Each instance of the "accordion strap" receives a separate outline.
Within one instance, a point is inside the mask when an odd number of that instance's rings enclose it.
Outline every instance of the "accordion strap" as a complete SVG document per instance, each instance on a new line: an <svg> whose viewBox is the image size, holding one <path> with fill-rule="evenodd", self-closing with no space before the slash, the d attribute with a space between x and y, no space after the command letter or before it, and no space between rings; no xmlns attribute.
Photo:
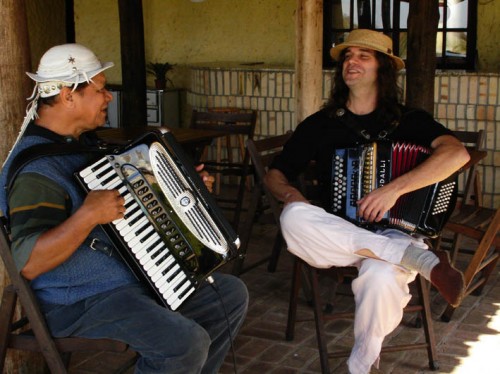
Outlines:
<svg viewBox="0 0 500 374"><path fill-rule="evenodd" d="M19 173L26 165L35 160L44 157L49 156L64 155L76 153L97 153L95 154L109 152L109 148L98 146L91 146L79 144L55 143L44 143L42 144L37 144L27 148L20 152L14 159L10 165L5 187L7 192L10 190L15 180Z"/></svg>
<svg viewBox="0 0 500 374"><path fill-rule="evenodd" d="M366 140L370 140L373 138L366 129L358 123L350 112L343 108L336 109L335 115L338 120L352 130L359 136ZM378 133L376 139L380 140L384 139L396 129L399 124L399 120L394 120L382 130Z"/></svg>

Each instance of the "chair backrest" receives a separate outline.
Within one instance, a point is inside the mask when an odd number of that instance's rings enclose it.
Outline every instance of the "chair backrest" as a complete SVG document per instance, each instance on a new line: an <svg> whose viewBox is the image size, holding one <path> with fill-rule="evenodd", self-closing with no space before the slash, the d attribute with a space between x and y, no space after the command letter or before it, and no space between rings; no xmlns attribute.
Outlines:
<svg viewBox="0 0 500 374"><path fill-rule="evenodd" d="M283 135L275 136L258 140L248 139L246 142L246 147L253 170L255 184L251 195L244 227L240 231L241 242L239 259L235 261L233 268L233 274L239 275L269 260L268 270L272 272L275 270L282 244L282 238L280 232L280 222L281 206L279 202L264 185L264 178L272 161L276 155L280 153L284 145L291 135L291 132ZM243 266L251 236L253 225L258 215L263 213L267 214L271 213L272 219L278 228L278 235L275 241L273 250L270 254L249 265Z"/></svg>
<svg viewBox="0 0 500 374"><path fill-rule="evenodd" d="M485 154L483 147L485 140L484 130L474 131L466 131L458 130L453 133L463 144L467 149L471 155L471 160L464 168L465 171L462 178L464 178L463 191L460 195L462 198L462 204L469 204L473 203L477 205L482 205L482 195L477 167L479 161Z"/></svg>
<svg viewBox="0 0 500 374"><path fill-rule="evenodd" d="M49 368L52 373L66 373L66 359L62 357L61 352L69 353L73 351L90 351L95 350L99 351L124 352L129 347L124 343L107 339L64 338L55 340L50 333L35 296L28 283L17 270L11 251L11 245L9 231L5 217L0 216L0 255L10 279L11 284L5 287L3 291L2 302L0 306L0 372L2 372L8 347L9 348L31 351L42 352ZM18 298L23 309L25 316L13 322L15 305ZM28 326L34 334L23 334ZM132 363L127 363L127 368Z"/></svg>
<svg viewBox="0 0 500 374"><path fill-rule="evenodd" d="M191 123L192 128L211 130L219 131L228 134L245 135L249 138L253 138L255 129L257 114L255 110L243 110L239 112L232 111L228 112L217 111L203 112L194 110L192 114Z"/></svg>
<svg viewBox="0 0 500 374"><path fill-rule="evenodd" d="M264 178L273 159L281 152L284 145L291 136L293 132L288 132L285 134L257 140L248 139L246 143L250 158L255 171L256 181L255 183L261 188L265 194L275 220L279 226L279 218L281 211L279 203L277 200L264 185Z"/></svg>

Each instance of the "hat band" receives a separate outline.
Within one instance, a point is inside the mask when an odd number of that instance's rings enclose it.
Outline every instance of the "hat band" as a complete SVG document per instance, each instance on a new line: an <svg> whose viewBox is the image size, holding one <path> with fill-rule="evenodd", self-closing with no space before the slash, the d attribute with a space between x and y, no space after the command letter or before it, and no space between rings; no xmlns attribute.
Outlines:
<svg viewBox="0 0 500 374"><path fill-rule="evenodd" d="M46 82L41 82L37 83L37 90L40 95L40 97L44 98L54 96L60 93L61 89L64 87L69 87L73 85L74 83L65 82L61 81L50 81Z"/></svg>

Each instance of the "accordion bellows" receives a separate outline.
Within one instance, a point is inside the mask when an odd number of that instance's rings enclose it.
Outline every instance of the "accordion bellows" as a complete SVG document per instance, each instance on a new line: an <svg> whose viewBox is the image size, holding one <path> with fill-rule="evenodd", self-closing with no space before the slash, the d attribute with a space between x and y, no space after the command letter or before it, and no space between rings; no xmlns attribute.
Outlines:
<svg viewBox="0 0 500 374"><path fill-rule="evenodd" d="M333 213L347 219L356 224L369 228L392 227L412 234L417 233L430 237L435 237L439 234L454 208L456 199L457 179L456 173L440 182L411 192L401 196L380 222L376 223L367 222L358 216L357 201L375 189L381 187L401 175L411 170L428 158L430 150L421 146L404 143L392 143L385 141L379 141L350 148L336 149L332 161L331 200L330 208Z"/></svg>

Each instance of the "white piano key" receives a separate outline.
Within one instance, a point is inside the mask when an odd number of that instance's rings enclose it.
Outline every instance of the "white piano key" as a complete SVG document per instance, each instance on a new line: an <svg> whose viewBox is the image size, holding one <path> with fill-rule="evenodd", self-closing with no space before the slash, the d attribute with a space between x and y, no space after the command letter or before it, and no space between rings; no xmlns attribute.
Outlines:
<svg viewBox="0 0 500 374"><path fill-rule="evenodd" d="M159 291L161 292L169 289L171 286L172 285L171 280L169 282L167 274L162 274L154 283L157 289L163 291ZM168 274L172 274L171 269L168 272ZM175 262L175 259L172 259L171 262ZM173 272L177 271L177 269Z"/></svg>
<svg viewBox="0 0 500 374"><path fill-rule="evenodd" d="M170 307L174 312L187 298L188 297L195 291L195 288L193 288L189 290L190 291L186 293L182 299L177 300L170 305Z"/></svg>
<svg viewBox="0 0 500 374"><path fill-rule="evenodd" d="M173 294L180 295L186 287L187 286L191 285L191 281L186 275L185 273L181 272L168 282L165 278L165 282L160 286L157 284L159 292L166 298Z"/></svg>
<svg viewBox="0 0 500 374"><path fill-rule="evenodd" d="M100 174L107 173L111 170L115 171L114 170L111 164L108 163L106 166L106 164L95 170L90 174L83 178L84 180L87 184L97 179L103 179L100 175Z"/></svg>
<svg viewBox="0 0 500 374"><path fill-rule="evenodd" d="M127 227L119 232L122 234L123 238L127 243L134 239L135 236L137 231L144 226L149 223L146 216L142 215L136 222L134 222L132 226Z"/></svg>
<svg viewBox="0 0 500 374"><path fill-rule="evenodd" d="M144 242L131 248L130 249L137 259L139 259L146 253L148 253L148 249L160 238L158 234L155 232Z"/></svg>
<svg viewBox="0 0 500 374"><path fill-rule="evenodd" d="M169 258L168 258L158 266L154 266L149 269L148 274L153 282L156 282L162 278L163 276L162 272L168 268L172 265L172 268L165 274L170 274L180 268L179 265L174 262L169 261ZM166 279L168 279L168 276L166 276Z"/></svg>
<svg viewBox="0 0 500 374"><path fill-rule="evenodd" d="M154 264L149 270L148 274L150 274L151 280L154 282L156 282L163 277L165 274L170 273L175 266L179 267L178 266L175 260L174 256L167 252L162 251L159 255L152 260Z"/></svg>
<svg viewBox="0 0 500 374"><path fill-rule="evenodd" d="M107 179L113 176L119 180L120 180L118 175L116 174L115 170L111 170L108 174L105 175L101 178L95 180L90 183L86 185L91 189L96 189L96 187L102 186L106 186L110 184L110 181L104 183ZM114 178L111 182L115 183L116 179L115 179Z"/></svg>
<svg viewBox="0 0 500 374"><path fill-rule="evenodd" d="M190 280L190 279L185 276L172 288L172 292L176 295L177 299L184 298L183 292L189 287L192 286Z"/></svg>
<svg viewBox="0 0 500 374"><path fill-rule="evenodd" d="M109 162L107 158L101 158L101 159L97 161L93 164L84 169L79 173L82 178L94 173L94 169L99 165L102 163L103 163L103 165L109 164Z"/></svg>
<svg viewBox="0 0 500 374"><path fill-rule="evenodd" d="M184 273L178 273L175 278L170 280L169 282L164 282L162 286L158 287L159 292L160 292L165 300L169 299L171 296L175 294L174 289L178 286L182 285L183 282L187 280L187 279ZM168 303L171 304L171 302Z"/></svg>
<svg viewBox="0 0 500 374"><path fill-rule="evenodd" d="M136 248L132 249L132 250L135 254L137 260L141 261L141 262L144 266L151 258L156 252L160 251L164 248L166 248L164 243L161 241L154 240L136 251Z"/></svg>
<svg viewBox="0 0 500 374"><path fill-rule="evenodd" d="M175 277L169 282L169 286L163 293L162 291L163 296L167 299L172 295L176 294L175 293L174 289L185 280L186 276L183 272L179 272L179 273L175 275Z"/></svg>
<svg viewBox="0 0 500 374"><path fill-rule="evenodd" d="M176 260L171 253L165 248L159 248L158 251L158 255L153 259L148 255L143 256L139 261L145 271L153 274L160 268L158 267L162 266L166 261L169 265ZM163 258L163 262L157 265L158 259ZM162 267L162 269L163 270L166 268ZM156 268L157 270L153 269Z"/></svg>
<svg viewBox="0 0 500 374"><path fill-rule="evenodd" d="M141 241L149 235L154 231L154 226L150 224L148 220L148 225L144 228L140 234L134 237L134 239L128 242L129 247L132 248L136 246L136 245L140 245Z"/></svg>
<svg viewBox="0 0 500 374"><path fill-rule="evenodd" d="M131 212L135 210L135 212L131 215L124 218L119 219L112 222L115 226L118 231L120 231L130 226L130 223L136 218L143 213L138 204L137 203L132 205L129 209L126 210L130 211L125 215L132 213Z"/></svg>
<svg viewBox="0 0 500 374"><path fill-rule="evenodd" d="M116 224L116 229L124 236L129 232L132 227L136 225L137 221L146 216L144 214L143 212L138 205L132 209L131 210L128 216L126 214L124 218L122 218L122 222Z"/></svg>
<svg viewBox="0 0 500 374"><path fill-rule="evenodd" d="M163 252L169 253L164 243L160 243L148 253L143 256L143 263L144 263L143 267L145 271L147 271L153 267L154 267L158 257L159 255L160 257Z"/></svg>

